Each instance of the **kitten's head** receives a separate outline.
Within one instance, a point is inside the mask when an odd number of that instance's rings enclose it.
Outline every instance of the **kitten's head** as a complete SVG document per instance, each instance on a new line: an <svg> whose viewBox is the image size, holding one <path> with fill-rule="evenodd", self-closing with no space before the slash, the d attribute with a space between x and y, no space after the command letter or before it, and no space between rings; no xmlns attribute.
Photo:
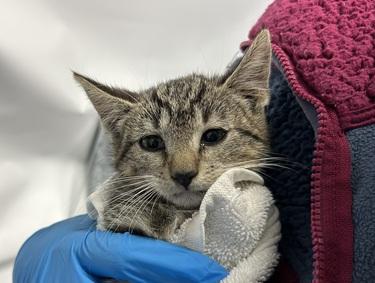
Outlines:
<svg viewBox="0 0 375 283"><path fill-rule="evenodd" d="M257 37L234 72L225 78L221 77L210 77L194 74L165 82L143 91L133 92L123 89L109 87L81 75L74 74L76 80L82 85L100 116L103 124L112 137L114 162L120 176L149 176L150 188L167 201L180 208L195 208L199 206L205 192L222 173L232 167L256 167L267 153L268 145L265 109L269 99L268 84L270 71L271 49L269 32L264 30Z"/></svg>

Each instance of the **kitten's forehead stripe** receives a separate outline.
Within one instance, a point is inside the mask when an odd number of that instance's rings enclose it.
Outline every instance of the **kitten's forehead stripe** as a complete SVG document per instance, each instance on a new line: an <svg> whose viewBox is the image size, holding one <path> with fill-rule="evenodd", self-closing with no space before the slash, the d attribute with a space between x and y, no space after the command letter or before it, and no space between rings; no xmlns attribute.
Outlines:
<svg viewBox="0 0 375 283"><path fill-rule="evenodd" d="M162 111L165 111L171 122L177 127L182 127L191 122L196 118L197 110L202 113L203 120L206 124L211 113L209 100L205 100L206 94L211 90L210 85L215 84L216 80L209 79L199 75L193 74L195 75L188 76L183 80L179 79L170 81L159 85L155 88L150 89L150 100L153 105L154 118L153 124L157 130L161 125L160 120L163 119Z"/></svg>
<svg viewBox="0 0 375 283"><path fill-rule="evenodd" d="M211 114L211 112L209 108L210 107L204 107L203 109L202 107L202 112L203 122L206 124L207 123L209 118Z"/></svg>
<svg viewBox="0 0 375 283"><path fill-rule="evenodd" d="M197 80L192 82L191 85L192 90L191 97L191 103L197 103L201 101L202 97L206 90L205 86L205 82L201 79L199 79Z"/></svg>
<svg viewBox="0 0 375 283"><path fill-rule="evenodd" d="M150 111L152 115L153 121L152 120L153 126L157 129L161 128L160 127L160 123L161 115L160 107L152 107L151 105L151 111ZM150 101L157 104L156 100L157 101L158 100L157 93L156 89L152 89L152 91L150 97Z"/></svg>
<svg viewBox="0 0 375 283"><path fill-rule="evenodd" d="M152 99L153 103L155 103L160 114L161 110L162 109L163 109L167 112L169 116L172 116L173 111L172 106L168 100L167 99L163 99L163 95L165 98L165 95L164 90L160 89L153 91Z"/></svg>

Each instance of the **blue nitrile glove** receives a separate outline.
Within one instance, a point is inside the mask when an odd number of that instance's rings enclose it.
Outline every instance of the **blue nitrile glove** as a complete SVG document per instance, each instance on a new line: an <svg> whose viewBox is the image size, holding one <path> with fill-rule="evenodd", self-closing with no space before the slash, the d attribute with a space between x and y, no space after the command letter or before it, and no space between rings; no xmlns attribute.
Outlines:
<svg viewBox="0 0 375 283"><path fill-rule="evenodd" d="M162 241L133 235L99 231L95 230L96 223L86 215L81 215L55 224L39 231L34 234L25 242L16 258L13 274L13 283L72 283L101 282L101 278L111 278L133 282L156 282L169 283L176 282L180 283L187 282L218 282L227 275L227 271L217 263L205 255Z"/></svg>

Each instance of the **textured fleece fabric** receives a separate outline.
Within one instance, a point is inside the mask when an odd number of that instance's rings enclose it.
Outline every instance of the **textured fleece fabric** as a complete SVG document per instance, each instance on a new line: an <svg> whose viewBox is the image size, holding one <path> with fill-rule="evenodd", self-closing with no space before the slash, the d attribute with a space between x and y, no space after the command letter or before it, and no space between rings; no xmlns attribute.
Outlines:
<svg viewBox="0 0 375 283"><path fill-rule="evenodd" d="M266 186L271 190L273 194L280 212L280 218L282 229L282 239L280 243L280 251L283 257L298 274L301 282L310 282L312 278L312 249L310 213L310 180L314 142L314 131L297 101L286 80L283 74L276 66L276 61L272 68L270 84L271 98L268 108L267 115L269 125L272 155L281 158L280 164L288 168L271 169L265 172Z"/></svg>
<svg viewBox="0 0 375 283"><path fill-rule="evenodd" d="M261 28L266 27L271 30L272 42L278 45L289 57L296 71L314 92L316 97L320 99L325 105L335 108L342 126L346 130L364 124L375 123L375 0L298 0L276 0L270 5L265 13L251 31L250 35L252 39Z"/></svg>
<svg viewBox="0 0 375 283"><path fill-rule="evenodd" d="M370 282L374 282L375 278L375 196L375 171L374 167L375 161L375 125L372 125L348 131L347 135L349 139L351 148L353 165L352 178L353 200L353 208L354 236L355 242L353 281L355 283Z"/></svg>

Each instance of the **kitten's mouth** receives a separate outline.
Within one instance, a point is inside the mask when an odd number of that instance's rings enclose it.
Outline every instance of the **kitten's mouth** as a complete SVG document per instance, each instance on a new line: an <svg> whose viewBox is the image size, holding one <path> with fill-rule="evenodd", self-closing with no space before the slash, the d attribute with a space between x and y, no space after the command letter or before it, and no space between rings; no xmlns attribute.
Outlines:
<svg viewBox="0 0 375 283"><path fill-rule="evenodd" d="M170 198L170 202L173 203L175 207L179 210L194 210L199 209L199 207L201 203L206 192L204 191L184 191L172 195Z"/></svg>

